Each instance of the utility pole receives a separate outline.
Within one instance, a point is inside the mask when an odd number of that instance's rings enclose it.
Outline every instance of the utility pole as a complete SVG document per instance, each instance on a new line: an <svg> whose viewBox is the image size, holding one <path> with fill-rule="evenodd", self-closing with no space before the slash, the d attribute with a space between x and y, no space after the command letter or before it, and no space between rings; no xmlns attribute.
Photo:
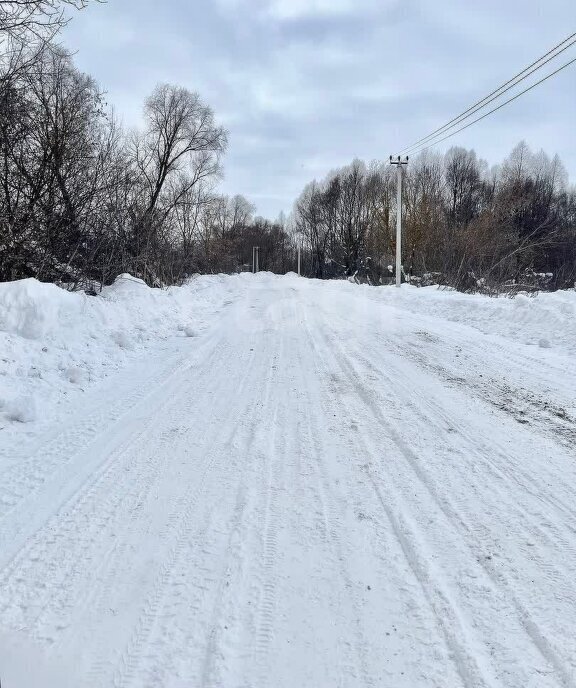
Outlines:
<svg viewBox="0 0 576 688"><path fill-rule="evenodd" d="M259 246L255 246L254 248L253 246L253 272L256 273L259 271Z"/></svg>
<svg viewBox="0 0 576 688"><path fill-rule="evenodd" d="M297 270L298 276L302 275L301 274L301 246L299 242L298 246Z"/></svg>
<svg viewBox="0 0 576 688"><path fill-rule="evenodd" d="M394 161L393 156L390 156L390 164L397 166L397 215L396 238L396 269L395 271L396 285L399 289L401 285L401 259L402 237L402 179L403 171L402 166L408 164L409 157L407 155L403 161L399 155Z"/></svg>

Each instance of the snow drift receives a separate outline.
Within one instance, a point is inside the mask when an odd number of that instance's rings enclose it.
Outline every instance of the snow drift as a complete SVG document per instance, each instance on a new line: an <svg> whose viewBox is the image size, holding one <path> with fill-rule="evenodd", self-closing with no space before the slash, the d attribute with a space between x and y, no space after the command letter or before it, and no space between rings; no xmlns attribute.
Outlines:
<svg viewBox="0 0 576 688"><path fill-rule="evenodd" d="M382 301L382 303L412 312L474 327L485 334L498 335L524 344L556 349L560 353L576 354L576 290L539 293L533 296L520 294L513 298L502 296L496 298L478 294L467 294L434 286L419 288L405 283L400 290L389 286L376 288L365 285L349 285L353 289L360 289L365 297Z"/></svg>
<svg viewBox="0 0 576 688"><path fill-rule="evenodd" d="M40 418L48 420L52 406L79 396L86 388L123 367L129 360L157 347L171 338L193 336L204 327L208 317L219 308L223 300L242 291L244 282L237 277L205 276L194 279L184 286L163 290L150 288L140 280L126 274L120 276L97 297L79 293L70 293L56 286L29 279L0 284L0 429L8 423L27 423Z"/></svg>

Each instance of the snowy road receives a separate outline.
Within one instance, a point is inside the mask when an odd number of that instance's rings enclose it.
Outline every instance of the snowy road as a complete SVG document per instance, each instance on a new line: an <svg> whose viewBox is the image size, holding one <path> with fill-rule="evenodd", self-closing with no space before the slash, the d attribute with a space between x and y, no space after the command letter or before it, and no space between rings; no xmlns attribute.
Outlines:
<svg viewBox="0 0 576 688"><path fill-rule="evenodd" d="M576 687L576 424L574 420L575 359L532 347L369 298L369 291L343 284L261 276L227 303L198 338L176 339L86 393L81 408L48 433L24 439L17 455L0 463L0 633L25 640L73 686L190 688L477 687L535 688Z"/></svg>

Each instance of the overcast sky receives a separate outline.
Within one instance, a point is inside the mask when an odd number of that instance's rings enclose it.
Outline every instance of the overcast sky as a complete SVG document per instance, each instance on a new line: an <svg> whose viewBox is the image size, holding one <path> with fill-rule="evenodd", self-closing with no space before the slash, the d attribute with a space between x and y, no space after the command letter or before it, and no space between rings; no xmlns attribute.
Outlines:
<svg viewBox="0 0 576 688"><path fill-rule="evenodd" d="M76 65L96 77L125 125L139 124L142 102L158 81L171 82L199 92L231 134L222 190L228 194L242 193L257 205L259 214L275 219L281 210L288 212L304 184L355 158L382 159L439 127L576 30L576 0L332 0L109 0L107 4L94 4L74 18L64 34L64 45L77 53ZM492 164L500 161L520 139L525 139L532 148L560 154L574 183L576 179L576 63L514 103L438 147L440 151L454 144L472 147ZM576 56L575 45L558 58L557 66Z"/></svg>

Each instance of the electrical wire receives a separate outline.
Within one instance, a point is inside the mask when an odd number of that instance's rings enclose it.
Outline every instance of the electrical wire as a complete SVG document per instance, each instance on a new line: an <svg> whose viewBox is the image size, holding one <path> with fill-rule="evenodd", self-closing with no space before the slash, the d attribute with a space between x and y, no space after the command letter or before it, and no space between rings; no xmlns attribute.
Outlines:
<svg viewBox="0 0 576 688"><path fill-rule="evenodd" d="M546 64L576 43L576 33L573 33L538 59L529 65L511 79L506 82L479 101L441 127L437 129L430 134L418 140L411 145L401 149L400 154L409 153L414 149L418 148L423 144L445 133L473 115L487 105L503 95L516 86Z"/></svg>
<svg viewBox="0 0 576 688"><path fill-rule="evenodd" d="M455 131L450 133L436 141L431 142L417 149L412 155L428 149L433 146L453 136L500 109L534 88L575 62L576 62L576 58L574 58L522 91L481 116L459 128Z"/></svg>

